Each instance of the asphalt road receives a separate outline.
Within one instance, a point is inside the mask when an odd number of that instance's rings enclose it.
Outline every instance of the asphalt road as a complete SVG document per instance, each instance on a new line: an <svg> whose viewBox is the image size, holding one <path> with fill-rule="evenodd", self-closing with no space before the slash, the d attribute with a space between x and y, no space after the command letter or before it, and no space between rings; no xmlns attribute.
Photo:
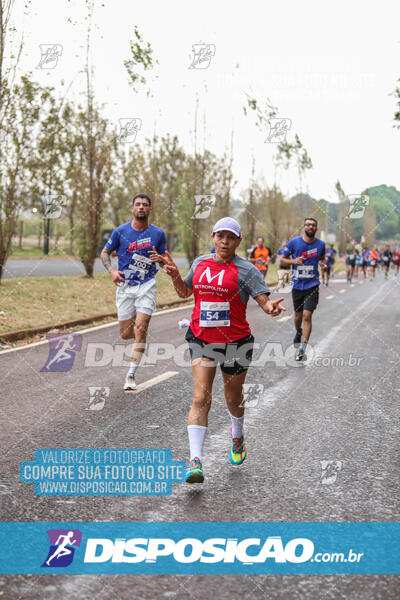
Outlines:
<svg viewBox="0 0 400 600"><path fill-rule="evenodd" d="M299 367L271 363L250 368L247 381L265 386L257 406L247 409L245 425L248 456L242 467L232 467L228 460L230 423L223 400L221 378L217 372L203 463L206 478L202 487L175 483L172 497L77 497L67 498L34 496L33 485L19 482L19 462L32 459L37 448L172 448L175 460L187 460L186 416L191 403L192 379L190 368L177 365L172 359L159 360L156 366L139 368L137 379L140 384L171 370L178 374L135 394L122 392L126 366L83 367L89 343L121 343L116 325L84 333L82 346L70 371L63 373L41 373L48 354L47 343L0 355L2 395L0 405L4 429L1 440L1 491L2 521L352 521L399 521L399 451L398 430L399 404L400 278L385 282L380 274L374 282L360 281L348 287L343 279L335 279L329 288L321 288L319 307L315 313L311 340L315 351L314 362ZM172 598L193 600L303 598L312 599L393 600L399 597L400 577L392 575L280 575L175 576L11 575L0 577L4 598L154 599ZM286 294L287 314L274 320L263 313L253 301L249 302L248 318L258 343L281 342L284 353L293 339L291 296ZM183 344L184 332L177 327L178 320L191 315L188 307L152 318L148 342ZM110 396L101 412L88 410L88 386L110 386ZM324 485L321 461L332 461L341 467L334 482Z"/></svg>
<svg viewBox="0 0 400 600"><path fill-rule="evenodd" d="M46 276L69 275L85 275L85 270L82 262L78 259L72 257L65 259L54 259L48 260L44 258L26 260L22 259L10 260L5 263L3 274L3 278L14 278L33 277ZM100 259L96 258L94 266L94 273L104 273L105 271ZM187 268L188 264L186 258L175 258L175 260L179 268Z"/></svg>

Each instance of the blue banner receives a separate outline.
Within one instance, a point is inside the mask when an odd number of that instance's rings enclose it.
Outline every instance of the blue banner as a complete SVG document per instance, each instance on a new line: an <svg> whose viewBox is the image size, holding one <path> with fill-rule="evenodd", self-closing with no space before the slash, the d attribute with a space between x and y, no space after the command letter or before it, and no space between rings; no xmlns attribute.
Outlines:
<svg viewBox="0 0 400 600"><path fill-rule="evenodd" d="M40 449L35 451L35 461L21 461L20 470L21 482L34 483L35 495L58 496L98 496L171 495L173 482L184 482L186 467L185 462L172 460L172 450L164 449Z"/></svg>
<svg viewBox="0 0 400 600"><path fill-rule="evenodd" d="M130 522L113 523L61 522L24 523L11 522L0 524L2 542L0 552L0 574L38 574L42 573L73 574L252 574L400 574L400 524L377 522L366 523L238 522L160 522L156 523Z"/></svg>

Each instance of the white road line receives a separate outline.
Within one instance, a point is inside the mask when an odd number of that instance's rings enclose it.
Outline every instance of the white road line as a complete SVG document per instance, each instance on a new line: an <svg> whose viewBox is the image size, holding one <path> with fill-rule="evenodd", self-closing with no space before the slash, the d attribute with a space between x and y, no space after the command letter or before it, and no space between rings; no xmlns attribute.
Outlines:
<svg viewBox="0 0 400 600"><path fill-rule="evenodd" d="M335 297L333 296L335 295L330 295L325 298L328 300L329 300Z"/></svg>
<svg viewBox="0 0 400 600"><path fill-rule="evenodd" d="M287 321L292 318L292 315L288 315L284 316L276 320L278 322L283 322Z"/></svg>
<svg viewBox="0 0 400 600"><path fill-rule="evenodd" d="M124 392L127 393L131 393L135 394L140 392L150 387L170 378L178 374L180 372L168 371L167 372L157 376L143 383L138 385L136 390L131 390Z"/></svg>
<svg viewBox="0 0 400 600"><path fill-rule="evenodd" d="M48 340L41 341L10 349L0 351L0 357L5 354L38 346L45 344L48 344ZM82 330L75 331L74 334L82 334L86 333L100 330L108 327L112 327L118 325L118 321L113 321L113 322L89 328ZM195 304L189 304L171 309L157 311L153 313L152 318L165 314L180 310L187 309L192 309ZM60 331L60 335L66 335L66 333L64 334ZM51 333L50 331L45 333Z"/></svg>
<svg viewBox="0 0 400 600"><path fill-rule="evenodd" d="M341 293L345 293L346 290L344 289L342 289L338 292Z"/></svg>

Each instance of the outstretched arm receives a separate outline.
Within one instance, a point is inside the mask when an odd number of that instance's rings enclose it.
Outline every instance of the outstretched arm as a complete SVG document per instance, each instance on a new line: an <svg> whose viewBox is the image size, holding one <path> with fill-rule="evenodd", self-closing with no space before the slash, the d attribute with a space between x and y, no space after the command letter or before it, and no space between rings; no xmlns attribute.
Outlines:
<svg viewBox="0 0 400 600"><path fill-rule="evenodd" d="M156 261L160 263L165 273L171 277L173 284L178 295L183 298L187 298L192 294L193 290L187 286L180 275L179 270L177 266L167 250L164 255L159 254L153 245L153 250L149 253L151 258L153 262Z"/></svg>
<svg viewBox="0 0 400 600"><path fill-rule="evenodd" d="M285 301L283 297L273 301L270 300L267 294L260 294L254 298L255 300L263 310L266 313L272 316L278 316L281 312L287 310L282 306L281 306L280 302Z"/></svg>

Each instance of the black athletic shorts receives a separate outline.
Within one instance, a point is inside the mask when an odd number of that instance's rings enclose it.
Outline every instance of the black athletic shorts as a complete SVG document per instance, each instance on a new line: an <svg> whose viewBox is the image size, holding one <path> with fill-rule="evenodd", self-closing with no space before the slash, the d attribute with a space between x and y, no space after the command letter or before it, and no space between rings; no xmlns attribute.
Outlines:
<svg viewBox="0 0 400 600"><path fill-rule="evenodd" d="M189 326L185 338L189 345L190 356L192 361L198 358L208 358L214 361L214 366L220 365L222 372L232 375L237 375L243 373L248 369L252 359L254 338L251 334L240 339L234 342L224 343L208 343L203 341L195 336Z"/></svg>
<svg viewBox="0 0 400 600"><path fill-rule="evenodd" d="M294 288L292 290L292 296L294 308L295 312L300 312L306 310L313 312L316 308L318 304L319 298L319 285L310 288L305 290L298 290Z"/></svg>

